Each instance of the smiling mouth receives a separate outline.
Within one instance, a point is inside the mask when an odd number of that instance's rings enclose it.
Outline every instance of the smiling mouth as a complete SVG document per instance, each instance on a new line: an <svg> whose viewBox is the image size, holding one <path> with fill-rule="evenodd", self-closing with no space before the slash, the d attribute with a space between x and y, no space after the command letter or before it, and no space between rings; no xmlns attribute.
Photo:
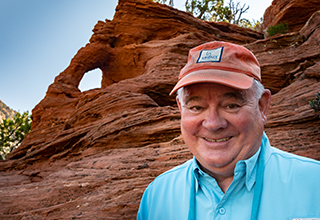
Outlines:
<svg viewBox="0 0 320 220"><path fill-rule="evenodd" d="M207 141L212 142L222 142L230 140L232 137L231 135L230 137L228 137L221 139L215 139L203 138Z"/></svg>

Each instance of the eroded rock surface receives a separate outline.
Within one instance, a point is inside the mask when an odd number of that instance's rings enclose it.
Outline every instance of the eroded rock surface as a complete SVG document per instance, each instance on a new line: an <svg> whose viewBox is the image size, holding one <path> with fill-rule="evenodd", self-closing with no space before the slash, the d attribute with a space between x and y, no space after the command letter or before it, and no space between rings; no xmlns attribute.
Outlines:
<svg viewBox="0 0 320 220"><path fill-rule="evenodd" d="M306 0L308 1L300 0L273 0L272 5L267 8L264 14L263 19L262 29L265 30L270 26L275 26L281 24L279 23L288 24L289 32L298 32L303 27L310 17L311 15L320 10L320 5L318 0Z"/></svg>
<svg viewBox="0 0 320 220"><path fill-rule="evenodd" d="M309 106L308 101L314 98L320 87L320 51L319 34L320 15L316 12L300 31L265 39L261 33L224 23L212 23L200 21L188 14L163 5L146 0L120 0L113 20L99 21L88 44L79 50L66 70L59 74L49 87L46 96L32 111L33 122L31 131L18 149L8 156L9 160L0 162L0 219L135 219L140 199L145 188L157 175L187 160L192 157L180 135L180 116L174 97L167 96L176 82L180 70L186 62L189 49L202 43L214 40L221 40L244 45L255 53L261 65L263 84L273 92L272 103L266 128L266 132L274 146L287 151L320 160L319 118ZM101 88L83 92L77 88L84 74L99 67L103 72Z"/></svg>

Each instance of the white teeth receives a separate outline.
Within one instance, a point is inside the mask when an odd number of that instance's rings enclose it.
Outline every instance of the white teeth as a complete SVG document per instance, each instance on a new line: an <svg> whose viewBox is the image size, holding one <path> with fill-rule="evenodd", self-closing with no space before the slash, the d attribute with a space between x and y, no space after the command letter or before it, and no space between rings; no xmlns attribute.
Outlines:
<svg viewBox="0 0 320 220"><path fill-rule="evenodd" d="M210 142L221 142L226 141L232 138L233 137L225 137L227 138L212 140L214 139L203 138L206 140Z"/></svg>

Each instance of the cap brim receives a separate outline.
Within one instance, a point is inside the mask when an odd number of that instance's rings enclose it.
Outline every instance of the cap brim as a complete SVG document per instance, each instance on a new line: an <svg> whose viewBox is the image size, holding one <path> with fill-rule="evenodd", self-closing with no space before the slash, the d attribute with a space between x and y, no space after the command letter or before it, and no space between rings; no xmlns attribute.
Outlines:
<svg viewBox="0 0 320 220"><path fill-rule="evenodd" d="M190 73L184 77L180 80L178 82L170 93L170 95L171 95L181 88L192 84L201 83L216 83L228 86L239 89L248 89L252 86L253 82L253 78L245 74L241 73L234 72L221 70L208 69L206 70L200 70Z"/></svg>

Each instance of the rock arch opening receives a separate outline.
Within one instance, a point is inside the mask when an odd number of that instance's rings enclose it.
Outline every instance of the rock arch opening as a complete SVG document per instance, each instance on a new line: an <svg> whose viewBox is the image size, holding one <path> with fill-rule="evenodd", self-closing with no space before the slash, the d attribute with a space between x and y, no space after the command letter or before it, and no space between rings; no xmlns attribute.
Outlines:
<svg viewBox="0 0 320 220"><path fill-rule="evenodd" d="M102 71L98 68L84 74L84 75L80 82L79 87L80 91L82 92L87 91L92 89L101 88L102 75Z"/></svg>

